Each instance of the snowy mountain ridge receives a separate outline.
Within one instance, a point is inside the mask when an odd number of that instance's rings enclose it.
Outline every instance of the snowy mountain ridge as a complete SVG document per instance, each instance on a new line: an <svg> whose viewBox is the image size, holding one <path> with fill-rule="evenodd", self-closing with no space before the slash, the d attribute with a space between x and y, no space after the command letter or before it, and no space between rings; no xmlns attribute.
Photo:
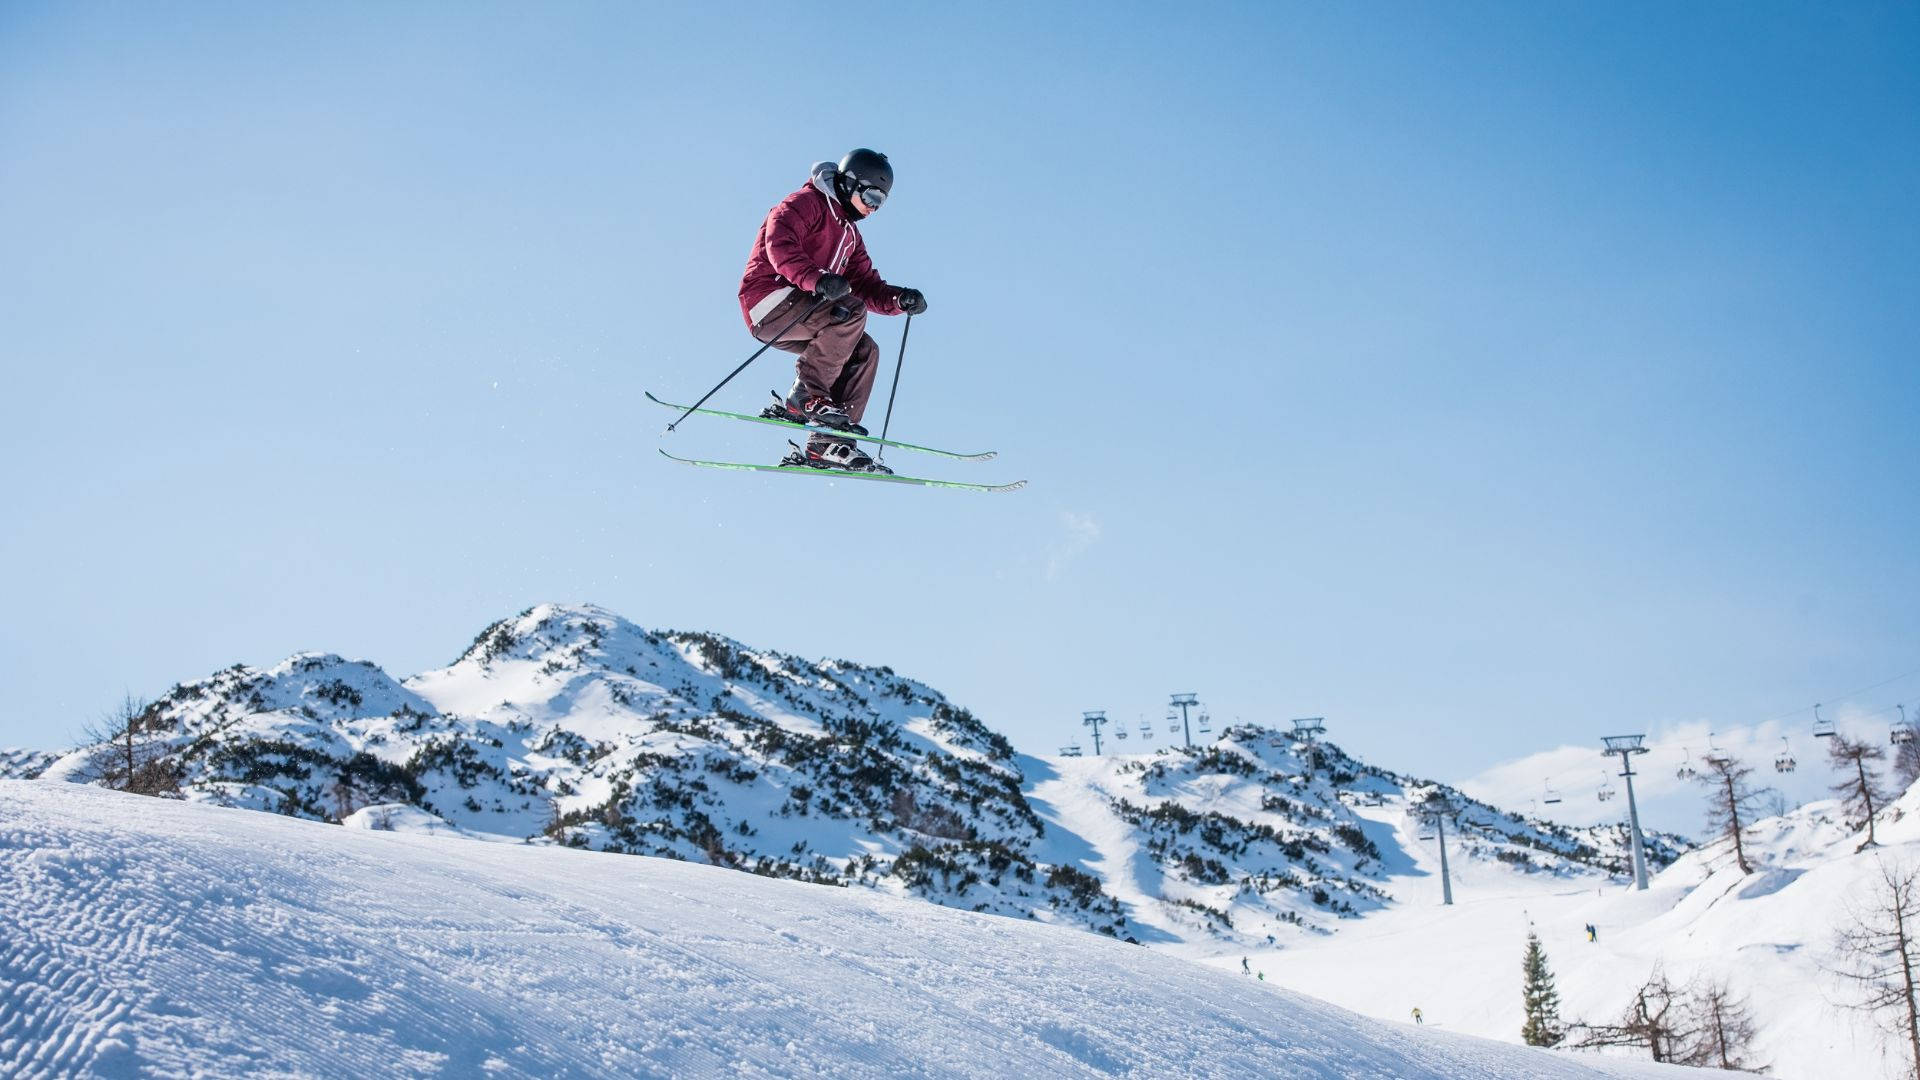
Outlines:
<svg viewBox="0 0 1920 1080"><path fill-rule="evenodd" d="M1394 873L1407 861L1379 819L1436 790L1461 805L1459 858L1497 858L1518 870L1577 877L1619 872L1624 865L1618 829L1577 830L1518 818L1444 788L1358 763L1331 743L1301 744L1253 725L1229 729L1211 746L1132 757L1039 759L1016 755L1007 740L927 686L885 669L757 651L715 634L648 631L592 605L543 605L487 626L450 666L397 681L372 663L304 652L266 669L237 666L176 686L134 722L140 738L175 771L186 799L331 821L456 830L469 835L688 859L767 875L871 888L968 909L1064 923L1126 939L1218 951L1328 928L1389 903ZM54 779L86 779L102 748L73 751L46 771ZM1098 857L1087 830L1124 837L1148 861ZM1656 862L1671 861L1673 843L1653 837Z"/></svg>
<svg viewBox="0 0 1920 1080"><path fill-rule="evenodd" d="M49 766L61 756L54 752L5 747L0 747L0 779L35 779Z"/></svg>
<svg viewBox="0 0 1920 1080"><path fill-rule="evenodd" d="M1124 919L1097 887L1071 868L1036 864L1027 853L1043 828L1026 803L1007 742L929 689L885 670L759 653L712 634L647 632L598 608L545 605L489 626L451 666L399 682L371 663L310 652L263 670L239 666L176 687L136 719L138 734L173 769L188 800L340 822L377 807L376 824L421 819L390 810L408 806L466 834L702 861L772 876L866 885L979 910L1055 919L1124 937ZM86 779L103 749L83 747L47 771L55 779Z"/></svg>
<svg viewBox="0 0 1920 1080"><path fill-rule="evenodd" d="M1468 798L1443 784L1410 778L1356 760L1331 742L1297 742L1291 735L1252 725L1235 725L1208 746L1126 758L1024 759L1029 795L1060 842L1054 852L1088 866L1123 904L1144 944L1171 944L1199 956L1311 938L1405 900L1429 878L1408 851L1418 837L1405 829L1430 796L1450 800L1449 849L1456 862L1489 864L1517 877L1540 875L1563 882L1596 883L1612 880L1627 869L1626 839L1619 828L1577 829L1522 818ZM1678 855L1677 837L1648 836L1649 859L1662 866Z"/></svg>

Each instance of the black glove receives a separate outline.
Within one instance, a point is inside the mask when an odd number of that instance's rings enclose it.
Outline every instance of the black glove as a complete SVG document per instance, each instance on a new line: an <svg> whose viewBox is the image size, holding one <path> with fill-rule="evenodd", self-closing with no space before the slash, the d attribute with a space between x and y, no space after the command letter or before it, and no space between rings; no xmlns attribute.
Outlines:
<svg viewBox="0 0 1920 1080"><path fill-rule="evenodd" d="M844 276L832 273L825 273L819 277L814 292L820 299L831 301L846 297L851 291L849 283Z"/></svg>
<svg viewBox="0 0 1920 1080"><path fill-rule="evenodd" d="M900 288L898 296L898 303L904 313L911 315L921 314L927 312L927 302L923 294L918 290L910 288Z"/></svg>

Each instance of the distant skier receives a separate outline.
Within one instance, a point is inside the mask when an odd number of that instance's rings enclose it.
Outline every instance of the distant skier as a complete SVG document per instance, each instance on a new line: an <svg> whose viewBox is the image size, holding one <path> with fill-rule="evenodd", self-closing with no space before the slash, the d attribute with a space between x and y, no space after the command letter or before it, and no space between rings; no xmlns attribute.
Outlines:
<svg viewBox="0 0 1920 1080"><path fill-rule="evenodd" d="M1248 957L1243 956L1242 961L1242 966L1243 974L1251 974L1251 971Z"/></svg>
<svg viewBox="0 0 1920 1080"><path fill-rule="evenodd" d="M1597 942L1597 928L1590 923L1585 925L1585 929L1589 942Z"/></svg>
<svg viewBox="0 0 1920 1080"><path fill-rule="evenodd" d="M877 373L878 346L865 331L867 313L918 314L927 311L926 298L917 290L889 285L873 268L856 223L880 209L890 192L895 176L886 155L865 148L852 150L839 161L814 164L809 181L772 208L760 227L737 294L746 322L756 339L797 355L795 383L781 405L768 408L766 415L864 435L861 419ZM802 452L790 455L781 464L886 472L850 438L814 431Z"/></svg>
<svg viewBox="0 0 1920 1080"><path fill-rule="evenodd" d="M1423 1025L1423 1014L1420 1008L1416 1006L1411 1011L1412 1018L1416 1025Z"/></svg>

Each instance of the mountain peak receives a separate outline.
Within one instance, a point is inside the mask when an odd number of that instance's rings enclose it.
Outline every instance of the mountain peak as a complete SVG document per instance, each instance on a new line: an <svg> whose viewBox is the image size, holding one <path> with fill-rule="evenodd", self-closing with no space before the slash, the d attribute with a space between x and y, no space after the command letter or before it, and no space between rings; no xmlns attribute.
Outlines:
<svg viewBox="0 0 1920 1080"><path fill-rule="evenodd" d="M529 608L512 617L496 621L480 633L454 664L490 665L503 660L525 660L544 662L561 658L573 661L602 648L609 637L650 637L642 629L613 612L592 604L543 603Z"/></svg>

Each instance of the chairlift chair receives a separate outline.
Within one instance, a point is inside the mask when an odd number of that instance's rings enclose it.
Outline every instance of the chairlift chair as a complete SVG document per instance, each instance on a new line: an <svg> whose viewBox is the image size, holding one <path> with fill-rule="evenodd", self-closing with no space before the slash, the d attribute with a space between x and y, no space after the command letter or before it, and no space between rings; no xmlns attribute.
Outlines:
<svg viewBox="0 0 1920 1080"><path fill-rule="evenodd" d="M1124 740L1128 738L1128 734L1124 727L1120 727L1116 726L1113 737L1119 740Z"/></svg>
<svg viewBox="0 0 1920 1080"><path fill-rule="evenodd" d="M1168 722L1168 730L1170 734L1178 734L1181 730L1181 718L1176 712L1169 711L1166 718Z"/></svg>
<svg viewBox="0 0 1920 1080"><path fill-rule="evenodd" d="M1836 732L1834 722L1830 720L1822 719L1819 714L1820 707L1817 703L1814 707L1815 722L1814 720L1813 734L1817 737L1821 738L1834 736Z"/></svg>
<svg viewBox="0 0 1920 1080"><path fill-rule="evenodd" d="M1597 793L1598 801L1605 802L1609 801L1614 797L1616 793L1612 785L1608 782L1603 773L1603 779Z"/></svg>
<svg viewBox="0 0 1920 1080"><path fill-rule="evenodd" d="M1910 727L1902 726L1896 726L1890 730L1890 740L1893 745L1907 745L1914 741L1913 731Z"/></svg>
<svg viewBox="0 0 1920 1080"><path fill-rule="evenodd" d="M1776 758L1774 764L1777 772L1784 773L1790 773L1796 770L1796 762L1790 751L1790 743L1787 736L1781 736L1783 744L1783 750Z"/></svg>
<svg viewBox="0 0 1920 1080"><path fill-rule="evenodd" d="M1551 805L1563 802L1562 795L1549 785L1543 784L1543 795L1542 802L1547 805Z"/></svg>
<svg viewBox="0 0 1920 1080"><path fill-rule="evenodd" d="M1073 744L1061 748L1060 752L1061 756L1083 756L1082 750L1078 744Z"/></svg>
<svg viewBox="0 0 1920 1080"><path fill-rule="evenodd" d="M1684 760L1682 764L1676 771L1677 778L1683 780L1694 779L1698 774L1696 769L1691 765L1689 748L1683 747Z"/></svg>
<svg viewBox="0 0 1920 1080"><path fill-rule="evenodd" d="M1199 717L1198 726L1198 730L1204 733L1211 732L1210 717L1207 712L1202 711Z"/></svg>

